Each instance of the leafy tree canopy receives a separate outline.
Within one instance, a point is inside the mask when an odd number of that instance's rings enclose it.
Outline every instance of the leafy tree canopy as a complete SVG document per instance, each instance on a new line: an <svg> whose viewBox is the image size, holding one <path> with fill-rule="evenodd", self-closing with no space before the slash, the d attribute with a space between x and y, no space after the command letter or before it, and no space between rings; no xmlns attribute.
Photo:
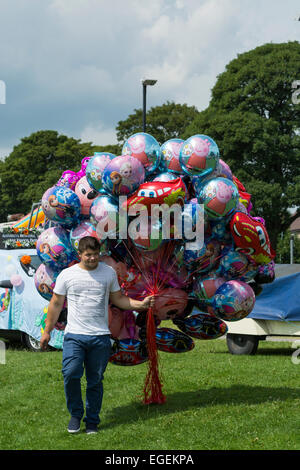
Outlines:
<svg viewBox="0 0 300 470"><path fill-rule="evenodd" d="M57 182L63 171L69 169L74 171L78 171L81 165L81 161L85 156L93 155L94 151L103 151L95 149L90 143L83 143L79 140L58 134L58 132L51 130L44 130L33 133L28 137L22 138L20 144L16 145L10 154L0 165L0 176L1 180L0 191L0 221L6 221L7 215L11 213L28 213L33 202L38 202L46 190Z"/></svg>
<svg viewBox="0 0 300 470"><path fill-rule="evenodd" d="M176 104L173 102L168 102L160 106L152 107L146 114L146 132L153 136L161 144L172 138L181 138L186 128L195 118L200 112L193 106L189 106L186 104ZM142 125L143 123L142 109L135 109L133 114L130 114L126 120L118 122L116 129L117 133L117 139L120 144L123 144L127 138L136 133L143 131Z"/></svg>
<svg viewBox="0 0 300 470"><path fill-rule="evenodd" d="M241 54L228 64L224 72L220 74L212 91L212 97L208 108L198 114L193 122L187 127L183 138L196 134L206 134L214 138L220 148L221 158L226 162L252 195L255 215L262 215L266 219L268 231L275 248L278 235L286 230L294 219L300 215L300 209L292 218L287 208L300 206L300 183L299 168L300 158L300 105L292 102L292 83L299 78L300 64L300 45L297 41L279 44L266 44L248 52Z"/></svg>

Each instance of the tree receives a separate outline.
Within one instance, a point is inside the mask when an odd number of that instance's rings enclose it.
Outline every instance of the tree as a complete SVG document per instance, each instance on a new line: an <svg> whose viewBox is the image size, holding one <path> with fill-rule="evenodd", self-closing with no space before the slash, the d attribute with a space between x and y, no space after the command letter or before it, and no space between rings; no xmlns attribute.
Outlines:
<svg viewBox="0 0 300 470"><path fill-rule="evenodd" d="M291 235L289 231L287 231L287 232L283 234L283 233L279 236L277 246L277 258L278 262L285 264L289 264L291 260L290 259L290 245ZM293 262L296 263L300 263L300 240L299 238L295 236L294 238L293 247Z"/></svg>
<svg viewBox="0 0 300 470"><path fill-rule="evenodd" d="M300 63L300 45L297 41L280 44L266 44L248 52L241 54L227 65L225 71L219 75L212 92L212 97L207 109L200 113L184 133L184 138L200 133L209 135L216 141L220 149L221 158L229 165L235 175L241 180L252 197L254 207L253 214L263 216L266 220L267 228L275 250L279 234L286 231L294 219L300 216L300 183L299 169L300 157L300 105L292 102L292 84L299 77ZM291 207L299 208L293 217L287 209Z"/></svg>
<svg viewBox="0 0 300 470"><path fill-rule="evenodd" d="M6 221L8 213L28 213L33 202L38 202L45 191L56 183L63 172L68 169L75 171L79 171L81 164L81 160L86 156L93 155L94 149L91 143L82 143L78 140L63 135L59 135L57 131L46 130L33 133L28 137L21 138L21 143L17 145L6 159L0 164L0 176L1 180L0 193L0 221Z"/></svg>
<svg viewBox="0 0 300 470"><path fill-rule="evenodd" d="M173 102L168 102L160 106L153 107L146 113L146 132L153 136L161 144L172 138L181 138L186 128L195 118L200 112L193 106L189 106L186 104L176 104ZM127 138L136 133L143 131L142 126L143 120L142 109L135 109L133 114L130 114L126 120L118 122L116 129L117 133L117 139L120 144L123 144Z"/></svg>

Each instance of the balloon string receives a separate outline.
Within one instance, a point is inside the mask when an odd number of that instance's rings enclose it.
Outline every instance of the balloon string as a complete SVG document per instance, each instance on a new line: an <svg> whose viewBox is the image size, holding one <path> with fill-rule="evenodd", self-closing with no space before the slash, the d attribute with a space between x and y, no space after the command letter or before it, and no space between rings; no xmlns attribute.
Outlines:
<svg viewBox="0 0 300 470"><path fill-rule="evenodd" d="M148 366L148 371L145 379L144 390L144 404L162 404L166 402L166 398L162 390L162 385L159 372L158 361L158 355L156 341L156 327L154 317L153 310L154 309L150 308L147 313L147 324L146 329L147 333L146 335L147 341L148 359L149 357Z"/></svg>

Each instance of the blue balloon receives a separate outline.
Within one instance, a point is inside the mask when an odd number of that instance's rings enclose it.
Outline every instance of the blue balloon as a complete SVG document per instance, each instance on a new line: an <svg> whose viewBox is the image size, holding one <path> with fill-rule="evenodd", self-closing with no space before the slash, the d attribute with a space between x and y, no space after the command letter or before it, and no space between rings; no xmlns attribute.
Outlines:
<svg viewBox="0 0 300 470"><path fill-rule="evenodd" d="M53 186L46 191L42 197L41 205L46 218L66 228L71 228L79 223L81 212L81 205L80 200L76 193L67 187L63 186Z"/></svg>

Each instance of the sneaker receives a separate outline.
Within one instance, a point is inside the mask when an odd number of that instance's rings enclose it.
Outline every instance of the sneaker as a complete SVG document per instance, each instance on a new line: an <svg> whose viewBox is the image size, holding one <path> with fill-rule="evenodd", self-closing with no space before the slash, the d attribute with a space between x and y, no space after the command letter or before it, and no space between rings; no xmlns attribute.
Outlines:
<svg viewBox="0 0 300 470"><path fill-rule="evenodd" d="M91 423L87 423L86 426L86 433L89 434L93 434L98 432L98 425L96 424Z"/></svg>
<svg viewBox="0 0 300 470"><path fill-rule="evenodd" d="M68 432L71 433L76 433L80 431L80 419L76 417L71 417L71 418L68 425Z"/></svg>

